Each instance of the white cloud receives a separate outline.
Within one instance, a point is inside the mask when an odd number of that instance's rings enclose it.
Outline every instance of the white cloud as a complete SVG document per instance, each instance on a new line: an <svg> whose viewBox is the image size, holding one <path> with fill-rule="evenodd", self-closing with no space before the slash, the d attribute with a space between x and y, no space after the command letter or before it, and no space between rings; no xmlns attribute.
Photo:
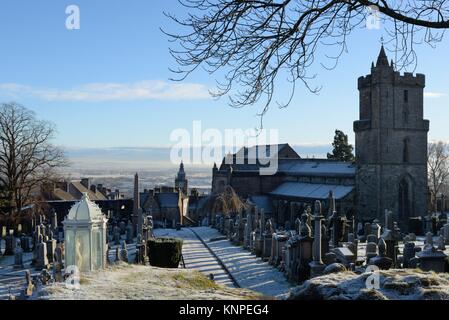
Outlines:
<svg viewBox="0 0 449 320"><path fill-rule="evenodd" d="M130 83L90 83L68 89L44 88L40 88L14 83L6 83L0 84L0 95L17 96L21 96L26 95L49 101L78 101L91 102L114 101L156 100L189 100L206 99L210 98L209 90L205 85L194 83L178 83L155 80L147 80L143 81Z"/></svg>
<svg viewBox="0 0 449 320"><path fill-rule="evenodd" d="M447 96L447 94L446 93L436 92L424 92L424 97L427 98L439 98Z"/></svg>

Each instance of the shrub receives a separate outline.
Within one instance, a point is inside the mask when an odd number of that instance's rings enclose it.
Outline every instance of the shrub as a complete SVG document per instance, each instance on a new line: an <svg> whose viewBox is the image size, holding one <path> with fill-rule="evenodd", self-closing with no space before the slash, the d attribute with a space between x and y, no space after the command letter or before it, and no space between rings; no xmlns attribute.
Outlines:
<svg viewBox="0 0 449 320"><path fill-rule="evenodd" d="M157 238L148 240L147 244L149 259L151 265L156 267L167 268L178 268L182 255L182 248L183 242L181 239L169 238Z"/></svg>

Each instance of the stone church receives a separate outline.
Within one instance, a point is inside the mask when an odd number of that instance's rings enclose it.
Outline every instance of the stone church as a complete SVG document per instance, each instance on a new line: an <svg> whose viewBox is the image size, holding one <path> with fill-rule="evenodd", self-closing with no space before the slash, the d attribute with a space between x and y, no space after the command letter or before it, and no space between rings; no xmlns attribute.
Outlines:
<svg viewBox="0 0 449 320"><path fill-rule="evenodd" d="M321 200L328 210L335 204L330 199L335 199L336 209L343 211L349 216L355 215L358 221L368 221L376 218L383 222L385 209L391 210L400 226L406 229L410 217L422 216L427 213L427 136L429 128L429 121L423 119L423 91L425 84L425 78L423 74L400 73L394 70L393 62L389 62L382 45L376 64L371 65L371 74L358 78L358 87L360 94L359 119L354 122L356 164L326 159L303 159L287 144L277 145L278 170L274 175L266 176L259 174L260 163L249 160L248 154L257 154L258 150L248 152L253 148L266 148L270 146L257 146L250 148L244 148L232 156L234 161L223 161L219 169L215 164L213 170L212 192L221 192L228 184L244 199L263 208L270 213L276 223L282 224L294 220L305 206ZM243 154L243 162L238 156Z"/></svg>

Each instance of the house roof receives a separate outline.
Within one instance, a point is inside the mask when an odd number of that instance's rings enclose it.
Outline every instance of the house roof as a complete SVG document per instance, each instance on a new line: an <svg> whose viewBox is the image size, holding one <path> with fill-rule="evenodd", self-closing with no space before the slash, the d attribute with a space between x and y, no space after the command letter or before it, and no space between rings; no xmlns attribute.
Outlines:
<svg viewBox="0 0 449 320"><path fill-rule="evenodd" d="M86 193L88 194L90 200L107 200L107 199L100 191L94 192L86 188L81 182L77 181L71 183L73 187L77 189L81 194Z"/></svg>
<svg viewBox="0 0 449 320"><path fill-rule="evenodd" d="M329 184L314 184L310 183L290 182L285 182L269 193L274 196L286 197L293 198L310 199L319 200L325 200L329 197L329 192L332 191L334 196L337 200L341 199L345 197L354 190L354 186L335 185Z"/></svg>
<svg viewBox="0 0 449 320"><path fill-rule="evenodd" d="M55 188L53 191L53 197L57 200L71 201L76 200L72 195L65 191L59 188Z"/></svg>
<svg viewBox="0 0 449 320"><path fill-rule="evenodd" d="M178 208L178 203L179 197L178 193L156 193L155 196L156 200L159 204L161 208Z"/></svg>

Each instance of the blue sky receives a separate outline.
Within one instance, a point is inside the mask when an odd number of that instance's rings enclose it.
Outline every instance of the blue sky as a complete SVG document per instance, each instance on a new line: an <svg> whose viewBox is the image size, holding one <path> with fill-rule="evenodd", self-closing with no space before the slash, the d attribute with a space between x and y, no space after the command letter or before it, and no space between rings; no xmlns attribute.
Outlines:
<svg viewBox="0 0 449 320"><path fill-rule="evenodd" d="M0 5L0 102L16 101L35 111L39 118L51 121L59 128L56 143L69 147L169 146L171 131L180 127L191 131L193 121L202 121L203 129L252 128L258 125L257 113L259 106L236 110L228 106L226 97L216 101L206 96L207 88L214 88L215 78L202 71L195 72L183 84L171 83L169 67L174 67L175 63L168 53L169 39L158 30L161 26L175 33L179 28L163 15L163 10L182 15L187 12L176 1L146 0L80 0L76 1L52 0L29 1L23 0L1 0ZM338 128L348 133L353 141L352 123L358 116L357 77L369 73L371 61L377 57L383 30L361 30L354 33L348 41L348 53L344 54L335 70L327 71L318 64L313 68L318 77L314 83L323 87L318 96L299 87L289 108L280 110L273 107L265 119L265 127L279 130L280 141L295 144L322 144L331 142L334 130ZM449 140L447 127L449 92L449 74L447 70L447 55L449 51L449 39L445 38L435 49L423 45L418 49L419 63L417 72L426 74L427 84L426 91L433 96L425 99L425 115L431 122L430 140ZM81 30L69 30L65 29L66 7L72 4L78 5L81 11ZM280 80L279 95L288 95L288 91Z"/></svg>

